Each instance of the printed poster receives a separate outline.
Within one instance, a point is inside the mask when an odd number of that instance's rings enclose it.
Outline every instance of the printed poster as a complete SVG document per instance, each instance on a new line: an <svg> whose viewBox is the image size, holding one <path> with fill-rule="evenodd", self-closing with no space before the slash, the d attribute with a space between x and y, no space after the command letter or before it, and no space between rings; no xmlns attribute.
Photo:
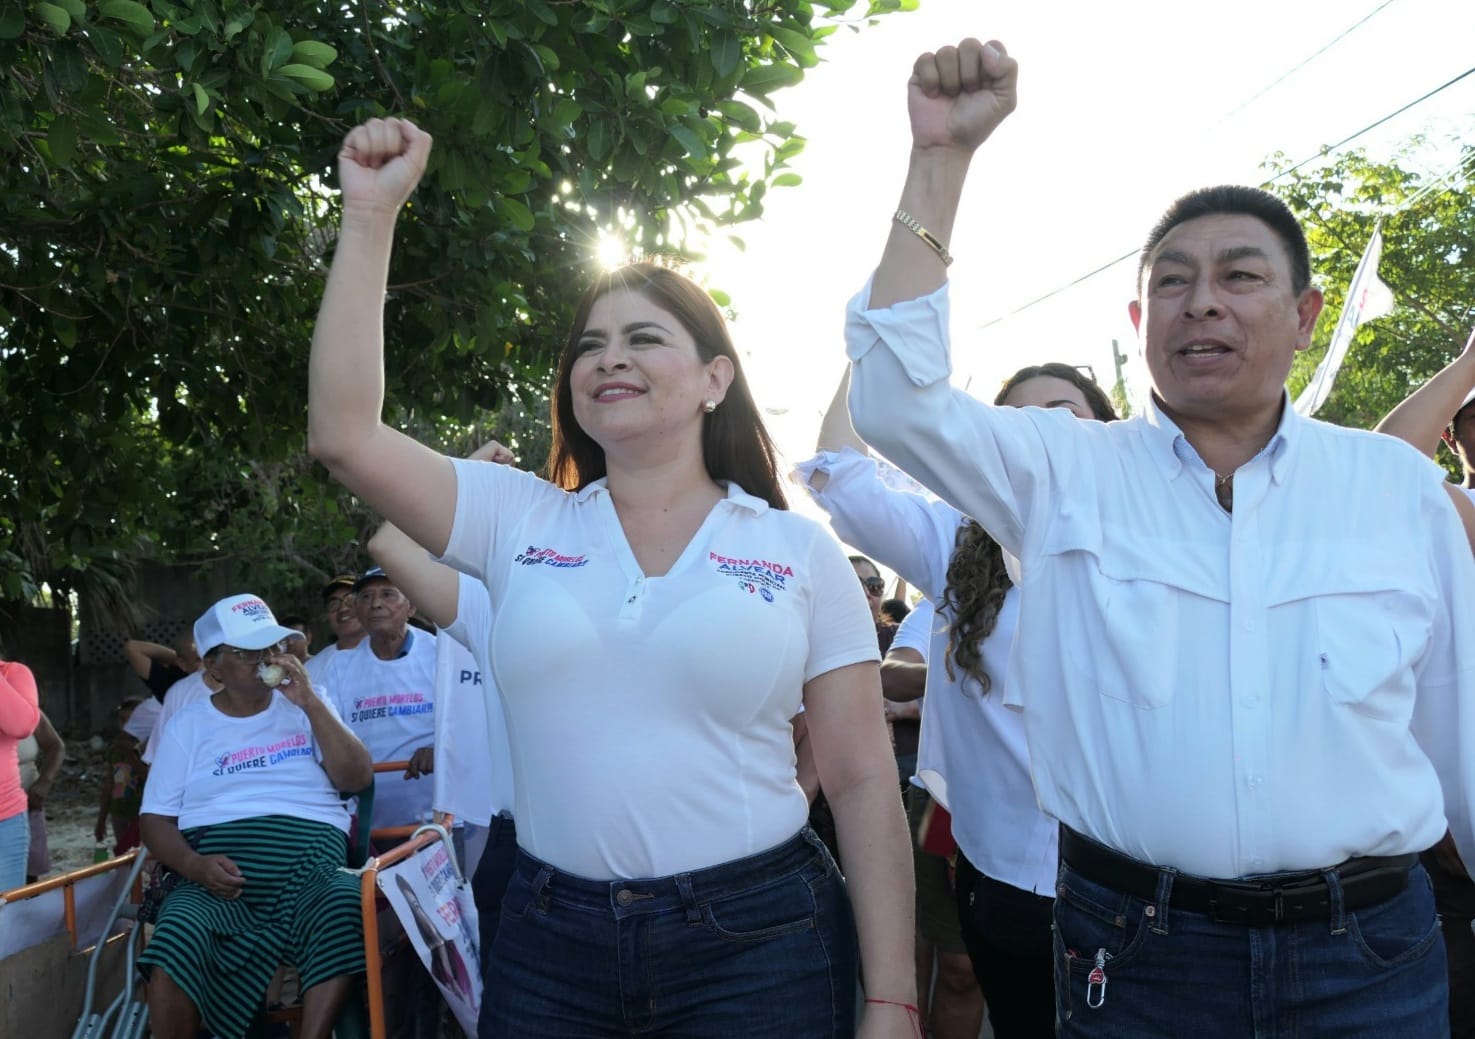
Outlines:
<svg viewBox="0 0 1475 1039"><path fill-rule="evenodd" d="M421 961L431 975L466 1035L476 1035L481 996L481 971L477 943L478 919L470 887L456 866L448 837L418 850L413 856L377 873L377 883L401 923Z"/></svg>

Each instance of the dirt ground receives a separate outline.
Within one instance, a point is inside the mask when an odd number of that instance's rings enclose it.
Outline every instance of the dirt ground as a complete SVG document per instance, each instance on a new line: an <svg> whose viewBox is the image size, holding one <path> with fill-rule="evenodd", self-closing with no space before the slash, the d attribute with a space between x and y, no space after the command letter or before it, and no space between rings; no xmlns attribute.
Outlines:
<svg viewBox="0 0 1475 1039"><path fill-rule="evenodd" d="M66 757L62 770L45 805L48 840L53 866L45 876L51 876L88 865L92 862L96 844L94 836L99 792L104 773L103 745L99 737L95 742L78 734L64 733ZM112 846L110 833L108 847Z"/></svg>

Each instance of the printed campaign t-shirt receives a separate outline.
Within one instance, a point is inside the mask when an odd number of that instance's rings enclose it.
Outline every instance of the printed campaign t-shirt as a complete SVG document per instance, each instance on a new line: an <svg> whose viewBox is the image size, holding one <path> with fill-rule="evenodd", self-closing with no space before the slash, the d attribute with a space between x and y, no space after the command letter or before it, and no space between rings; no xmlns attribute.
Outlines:
<svg viewBox="0 0 1475 1039"><path fill-rule="evenodd" d="M515 808L510 750L502 703L486 657L490 642L492 617L489 595L482 583L458 573L458 605L456 619L441 632L436 642L436 754L434 808L468 822L487 826L494 815Z"/></svg>
<svg viewBox="0 0 1475 1039"><path fill-rule="evenodd" d="M263 816L280 815L327 823L348 832L349 812L321 764L321 754L306 714L279 692L274 692L268 708L244 719L225 715L208 699L191 704L174 716L161 736L144 791L141 813L175 817L181 830Z"/></svg>
<svg viewBox="0 0 1475 1039"><path fill-rule="evenodd" d="M349 729L363 741L375 763L408 759L416 750L434 743L436 637L426 631L410 628L400 657L384 661L374 654L368 638L351 650L337 654L325 677L326 694ZM376 773L373 827L407 825L422 822L432 806L433 782L427 778L407 780L398 772Z"/></svg>
<svg viewBox="0 0 1475 1039"><path fill-rule="evenodd" d="M188 675L170 687L162 703L156 719L144 745L141 758L145 764L152 764L163 732L179 711L193 703L209 698L213 692L206 683L203 670Z"/></svg>

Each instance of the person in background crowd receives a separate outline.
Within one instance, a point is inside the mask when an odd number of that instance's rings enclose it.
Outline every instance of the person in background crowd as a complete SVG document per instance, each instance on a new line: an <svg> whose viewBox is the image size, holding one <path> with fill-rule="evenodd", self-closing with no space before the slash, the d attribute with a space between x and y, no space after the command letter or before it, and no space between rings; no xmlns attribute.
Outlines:
<svg viewBox="0 0 1475 1039"><path fill-rule="evenodd" d="M363 573L353 587L355 608L367 638L350 651L337 653L322 682L346 725L367 745L375 763L409 759L404 775L377 773L372 825L379 828L424 823L430 814L433 784L413 782L434 771L435 635L422 630L412 630L407 621L416 607L379 566Z"/></svg>
<svg viewBox="0 0 1475 1039"><path fill-rule="evenodd" d="M23 787L27 793L30 841L27 858L26 883L32 883L51 870L51 857L48 838L45 806L67 755L64 742L43 710L33 735L22 743L19 753Z"/></svg>
<svg viewBox="0 0 1475 1039"><path fill-rule="evenodd" d="M157 701L162 703L169 688L188 675L199 670L201 662L190 634L187 630L177 634L172 647L136 639L126 639L123 649L126 661L143 682Z"/></svg>
<svg viewBox="0 0 1475 1039"><path fill-rule="evenodd" d="M94 830L95 839L99 845L106 841L109 825L114 836L113 855L120 855L140 845L139 813L147 767L141 758L138 741L125 730L130 716L140 703L139 697L124 699L117 712L118 731L114 734L105 754L105 763L99 790L99 810Z"/></svg>
<svg viewBox="0 0 1475 1039"><path fill-rule="evenodd" d="M864 963L866 998L861 1039L916 1039L909 854L881 717L874 629L841 549L816 525L786 511L772 449L716 306L696 284L649 264L603 274L581 301L555 377L553 448L545 481L511 468L445 458L383 425L382 304L394 223L429 158L430 138L405 120L374 120L350 132L339 158L345 212L310 360L309 449L335 477L435 555L487 584L494 614L491 651L514 745L519 854L494 947L481 1036L642 1035L848 1036L855 1030L857 962ZM803 701L821 779L830 792L847 857L849 898L827 853L805 826L806 799L795 778L792 720Z"/></svg>
<svg viewBox="0 0 1475 1039"><path fill-rule="evenodd" d="M352 574L338 574L326 582L321 591L326 620L333 635L333 641L321 651L313 655L306 663L307 672L315 685L323 687L328 666L338 654L357 647L366 634L355 607L353 587L357 577Z"/></svg>
<svg viewBox="0 0 1475 1039"><path fill-rule="evenodd" d="M295 614L288 614L281 618L282 626L297 630L303 637L299 640L291 640L287 643L289 651L295 655L305 664L309 662L312 656L310 649L312 637L310 622L305 617Z"/></svg>
<svg viewBox="0 0 1475 1039"><path fill-rule="evenodd" d="M152 694L131 713L126 731L137 739L141 748L147 748L168 692L174 686L200 671L200 661L188 631L182 631L175 637L173 648L156 643L130 639L124 642L124 657Z"/></svg>
<svg viewBox="0 0 1475 1039"><path fill-rule="evenodd" d="M1433 459L1441 440L1458 456L1464 471L1463 485L1446 485L1453 494L1475 497L1475 399L1475 332L1457 358L1391 411L1375 429L1380 432L1401 438ZM1475 884L1451 837L1449 832L1420 858L1430 875L1445 944L1449 984L1451 1039L1475 1039L1475 926Z"/></svg>
<svg viewBox="0 0 1475 1039"><path fill-rule="evenodd" d="M1175 200L1149 235L1139 257L1138 297L1129 306L1154 390L1142 415L1117 423L1080 422L1048 409L991 407L948 385L947 245L973 153L1016 104L1017 66L1000 44L972 40L919 57L907 89L913 141L907 179L878 271L848 307L849 409L859 435L984 528L1019 565L1025 582L1006 698L1024 709L1032 775L1042 808L1061 822L1054 948L1059 1036L1242 1036L1257 1031L1434 1039L1448 1034L1448 981L1430 881L1417 856L1450 828L1458 851L1475 853L1475 642L1460 636L1475 608L1475 563L1441 470L1391 438L1304 419L1289 404L1284 383L1296 353L1310 346L1323 295L1312 285L1306 236L1285 204L1265 191L1235 185L1198 190Z"/></svg>
<svg viewBox="0 0 1475 1039"><path fill-rule="evenodd" d="M1398 405L1375 427L1376 431L1404 440L1432 459L1442 441L1460 461L1464 478L1458 487L1451 485L1450 492L1459 491L1475 502L1475 332L1472 332L1460 354L1449 364Z"/></svg>
<svg viewBox="0 0 1475 1039"><path fill-rule="evenodd" d="M472 870L472 890L478 913L479 944L485 976L505 892L516 866L515 798L510 746L501 702L487 655L491 644L492 616L487 590L481 583L429 558L425 550L392 524L384 524L367 544L371 555L441 631L436 643L436 777L435 808L488 830ZM509 465L515 460L509 449L493 440L468 456L472 460Z"/></svg>
<svg viewBox="0 0 1475 1039"><path fill-rule="evenodd" d="M920 778L913 776L904 793L908 819L913 838L913 864L916 881L916 960L924 1033L936 1039L978 1039L985 1008L983 993L962 935L951 861L957 850L946 831L946 813L938 809ZM934 611L924 597L902 622L882 667L883 690L888 700L900 700L919 706L924 704L931 653ZM926 735L926 708L922 707L923 739ZM946 835L942 848L937 846L939 831ZM918 767L923 765L919 746Z"/></svg>
<svg viewBox="0 0 1475 1039"><path fill-rule="evenodd" d="M881 619L895 625L901 625L909 613L911 608L903 598L891 598L883 601L880 608Z"/></svg>
<svg viewBox="0 0 1475 1039"><path fill-rule="evenodd" d="M1019 594L997 544L976 524L874 458L852 428L846 405L848 374L841 382L821 424L816 455L795 467L799 476L842 540L866 550L925 596L913 614L942 606L926 652L927 667L921 649L893 650L882 667L887 696L923 705L915 785L909 791L913 828L940 814L927 808L930 800L946 811L955 845L954 912L966 956L944 950L939 959L939 981L960 990L957 973L971 970L982 990L996 1039L1029 1039L1053 1035L1055 1020L1051 934L1059 825L1040 811L1032 781L1023 718L1005 704L1010 649L1014 643ZM994 399L995 406L1060 409L1080 419L1115 420L1114 410L1102 389L1072 365L1050 363L1022 368L1007 379ZM937 914L921 907L938 893L937 857L918 854L919 925ZM915 635L925 617L902 624ZM953 937L934 926L945 944ZM934 936L923 932L919 950Z"/></svg>
<svg viewBox="0 0 1475 1039"><path fill-rule="evenodd" d="M152 935L138 963L148 981L149 1025L155 1039L193 1039L202 1025L220 1039L243 1039L277 967L285 958L299 970L303 992L299 1034L306 1039L326 1039L364 961L358 876L345 871L349 815L339 792L362 790L372 779L369 752L313 689L300 661L282 645L297 632L279 625L262 599L245 593L220 600L196 621L193 634L221 691L180 711L164 734L144 794L140 826L149 851L184 879L165 898Z"/></svg>
<svg viewBox="0 0 1475 1039"><path fill-rule="evenodd" d="M17 749L18 743L33 733L40 719L37 688L32 672L24 665L4 658L4 648L0 646L0 893L25 884L28 848L30 837L26 795L22 786Z"/></svg>

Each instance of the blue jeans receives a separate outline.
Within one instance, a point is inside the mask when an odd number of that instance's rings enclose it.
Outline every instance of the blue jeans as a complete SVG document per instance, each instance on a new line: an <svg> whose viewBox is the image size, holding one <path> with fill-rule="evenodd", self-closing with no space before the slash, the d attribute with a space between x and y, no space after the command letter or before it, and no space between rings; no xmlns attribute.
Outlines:
<svg viewBox="0 0 1475 1039"><path fill-rule="evenodd" d="M485 982L491 959L490 954L497 931L503 899L516 868L517 854L515 822L510 814L500 813L491 820L488 838L471 880L472 892L478 915L479 943L482 959L483 981Z"/></svg>
<svg viewBox="0 0 1475 1039"><path fill-rule="evenodd" d="M0 893L25 885L30 833L28 814L24 810L0 821Z"/></svg>
<svg viewBox="0 0 1475 1039"><path fill-rule="evenodd" d="M1346 1039L1353 1038L1444 1039L1448 1034L1445 958L1429 877L1421 865L1411 868L1407 889L1384 902L1352 912L1344 910L1338 875L1326 873L1332 899L1330 918L1257 928L1216 922L1207 915L1170 908L1172 875L1164 872L1154 901L1133 897L1092 882L1062 863L1055 907L1054 966L1059 1037L1150 1037L1208 1039ZM1091 985L1091 975L1099 960L1104 963L1105 985Z"/></svg>
<svg viewBox="0 0 1475 1039"><path fill-rule="evenodd" d="M687 1039L740 1036L744 1039L838 1039L854 1035L858 951L851 908L838 871L819 839L807 829L765 853L698 871L648 881L594 881L562 873L522 852L506 894L490 961L479 1031L480 1039L594 1039L640 1035Z"/></svg>

